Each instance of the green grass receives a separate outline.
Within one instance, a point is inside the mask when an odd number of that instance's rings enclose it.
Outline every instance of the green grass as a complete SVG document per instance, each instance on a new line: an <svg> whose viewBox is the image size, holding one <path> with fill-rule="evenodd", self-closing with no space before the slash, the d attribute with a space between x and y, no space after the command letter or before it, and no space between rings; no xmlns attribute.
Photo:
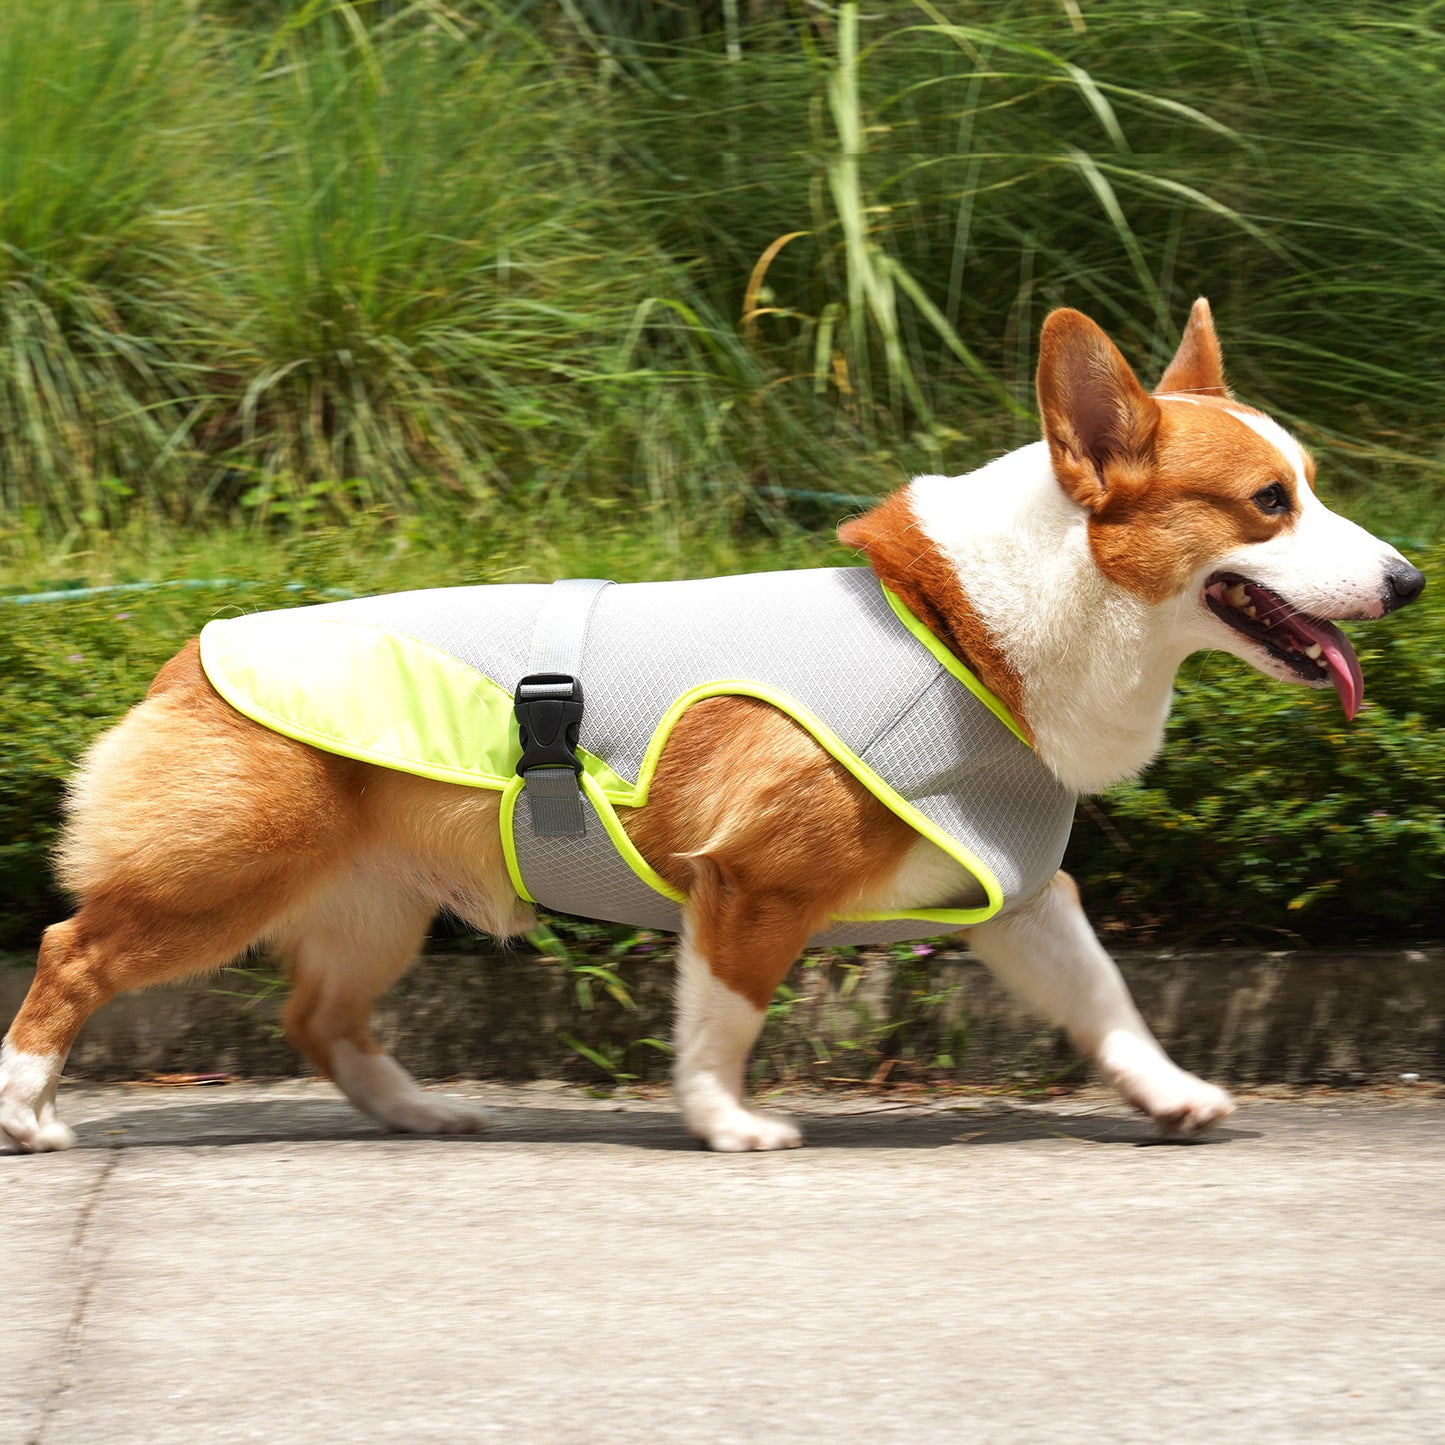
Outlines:
<svg viewBox="0 0 1445 1445"><path fill-rule="evenodd" d="M254 483L239 495L245 507L262 510L301 481L347 478L358 500L418 504L422 490L464 509L519 477L536 486L550 459L534 438L586 430L592 392L610 376L608 361L637 304L638 239L608 227L556 140L548 113L569 102L534 64L469 37L418 29L359 45L339 17L325 14L257 56L244 47L231 64L236 90L249 104L229 135L237 199L209 278L207 342L232 394L214 423L226 437L223 458Z"/></svg>

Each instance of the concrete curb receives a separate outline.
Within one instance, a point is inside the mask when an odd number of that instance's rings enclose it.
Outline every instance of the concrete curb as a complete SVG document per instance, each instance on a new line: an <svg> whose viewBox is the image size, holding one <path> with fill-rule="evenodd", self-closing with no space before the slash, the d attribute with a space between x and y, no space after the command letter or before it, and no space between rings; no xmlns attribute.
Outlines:
<svg viewBox="0 0 1445 1445"><path fill-rule="evenodd" d="M1142 1011L1176 1061L1225 1083L1366 1083L1415 1072L1423 1079L1445 1078L1445 949L1300 953L1222 952L1122 957L1121 966ZM927 956L865 955L853 960L812 960L795 971L773 1008L754 1065L756 1081L940 1078L967 1084L1077 1077L1076 1057L1058 1031L1041 1028L965 952L942 950ZM666 1076L671 1022L671 969L664 957L631 957L614 965L631 999L630 1009L593 983L591 1008L578 1003L588 980L562 961L517 954L425 956L377 1007L378 1036L420 1077L604 1080L610 1075L654 1079ZM89 1079L134 1078L151 1073L220 1072L257 1078L293 1076L302 1067L276 1026L282 992L266 972L229 970L215 978L119 997L89 1021L70 1058L68 1076ZM10 1020L29 986L32 969L0 967L0 1019Z"/></svg>

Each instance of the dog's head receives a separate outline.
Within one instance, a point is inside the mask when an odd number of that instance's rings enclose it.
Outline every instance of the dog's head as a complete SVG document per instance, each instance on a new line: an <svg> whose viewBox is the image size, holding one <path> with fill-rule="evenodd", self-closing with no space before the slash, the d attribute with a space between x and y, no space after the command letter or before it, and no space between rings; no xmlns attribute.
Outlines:
<svg viewBox="0 0 1445 1445"><path fill-rule="evenodd" d="M1335 622L1381 617L1419 596L1425 577L1392 547L1325 507L1314 492L1314 462L1302 446L1272 418L1235 400L1227 387L1208 303L1201 299L1194 306L1179 350L1152 396L1146 392L1119 351L1097 325L1075 310L1057 310L1046 319L1041 338L1038 391L1043 428L1058 485L1087 513L1088 546L1100 570L1122 590L1168 610L1182 651L1210 648L1228 650L1268 675L1317 687L1334 686L1348 718L1359 708L1363 683L1355 652Z"/></svg>

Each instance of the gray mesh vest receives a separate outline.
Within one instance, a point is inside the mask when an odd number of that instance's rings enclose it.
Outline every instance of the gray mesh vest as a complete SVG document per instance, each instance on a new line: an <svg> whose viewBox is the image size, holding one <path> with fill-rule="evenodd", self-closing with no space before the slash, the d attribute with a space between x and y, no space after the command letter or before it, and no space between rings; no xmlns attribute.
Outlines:
<svg viewBox="0 0 1445 1445"><path fill-rule="evenodd" d="M324 639L356 636L436 651L511 692L520 677L535 671L534 632L549 589L541 584L464 587L380 596L211 623L202 636L202 661L212 681L231 704L270 727L336 752L503 791L503 835L509 828L514 882L530 900L559 911L670 931L680 926L680 904L642 876L651 872L629 849L611 805L628 800L616 790L646 780L671 724L693 700L718 693L757 696L786 709L894 811L960 862L978 884L906 915L838 919L813 942L872 943L938 935L1006 910L1044 887L1060 864L1072 823L1074 798L1006 723L1002 708L916 622L912 631L870 570L846 568L735 576L706 580L605 586L595 597L578 643L585 702L578 747L603 764L611 792L591 776L583 797L583 836L539 837L517 795L522 783L495 764L471 777L413 759L353 702L344 725L315 721L333 652ZM324 640L292 663L290 679L269 688L264 668L290 626ZM455 731L463 726L450 709L427 702L407 726ZM494 710L496 727L511 726L510 738L488 740L517 760L516 724ZM466 741L446 737L453 752Z"/></svg>

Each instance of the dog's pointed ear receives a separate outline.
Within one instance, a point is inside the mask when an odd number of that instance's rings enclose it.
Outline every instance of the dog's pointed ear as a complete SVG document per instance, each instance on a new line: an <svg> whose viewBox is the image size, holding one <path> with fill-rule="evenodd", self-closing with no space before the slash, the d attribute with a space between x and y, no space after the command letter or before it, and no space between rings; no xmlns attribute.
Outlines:
<svg viewBox="0 0 1445 1445"><path fill-rule="evenodd" d="M1221 352L1208 301L1202 297L1195 300L1178 349L1155 389L1156 393L1183 393L1227 398L1231 396L1225 378Z"/></svg>
<svg viewBox="0 0 1445 1445"><path fill-rule="evenodd" d="M1076 310L1062 309L1049 314L1042 328L1037 386L1043 430L1059 482L1078 503L1095 510L1112 491L1146 485L1152 473L1160 408L1139 382L1128 363L1099 326Z"/></svg>

